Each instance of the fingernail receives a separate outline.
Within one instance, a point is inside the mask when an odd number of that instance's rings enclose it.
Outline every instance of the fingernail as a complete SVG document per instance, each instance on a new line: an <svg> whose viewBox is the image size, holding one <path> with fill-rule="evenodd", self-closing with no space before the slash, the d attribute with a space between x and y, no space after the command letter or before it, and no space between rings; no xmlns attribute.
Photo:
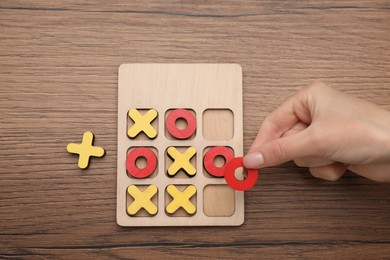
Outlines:
<svg viewBox="0 0 390 260"><path fill-rule="evenodd" d="M264 159L262 154L259 152L254 152L256 153L251 153L245 156L243 160L243 161L245 168L252 169L257 169L261 167L264 163Z"/></svg>

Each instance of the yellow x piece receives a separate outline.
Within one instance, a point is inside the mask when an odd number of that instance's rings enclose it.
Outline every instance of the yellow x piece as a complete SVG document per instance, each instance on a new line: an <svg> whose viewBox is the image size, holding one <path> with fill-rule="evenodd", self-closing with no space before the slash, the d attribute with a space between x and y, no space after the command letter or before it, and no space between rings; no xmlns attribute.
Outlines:
<svg viewBox="0 0 390 260"><path fill-rule="evenodd" d="M137 109L131 108L128 113L129 117L133 120L134 124L128 129L128 133L127 133L130 138L135 138L140 132L144 132L151 140L157 136L157 132L155 128L151 125L152 121L156 118L158 114L156 110L155 109L151 109L147 111L144 115L141 115L139 111Z"/></svg>
<svg viewBox="0 0 390 260"><path fill-rule="evenodd" d="M177 189L174 185L170 185L166 188L168 193L173 199L166 207L166 209L167 213L172 214L178 210L181 206L188 214L193 215L196 211L196 207L192 204L190 200L193 195L196 194L196 187L192 185L190 185L183 191L182 192Z"/></svg>
<svg viewBox="0 0 390 260"><path fill-rule="evenodd" d="M151 215L155 215L157 212L157 207L151 200L158 190L156 185L151 185L143 191L139 190L135 185L130 185L127 189L128 194L134 198L134 200L131 204L127 209L128 214L130 215L134 215L142 208L143 208Z"/></svg>
<svg viewBox="0 0 390 260"><path fill-rule="evenodd" d="M173 162L167 170L169 176L174 176L181 169L183 169L188 175L193 176L196 174L196 168L192 165L190 161L192 157L196 154L196 148L191 146L183 153L179 152L176 148L171 146L167 150L168 155L173 159Z"/></svg>
<svg viewBox="0 0 390 260"><path fill-rule="evenodd" d="M89 165L89 161L91 156L97 157L101 157L105 154L105 150L101 147L93 146L93 142L94 136L92 132L88 131L83 134L82 143L80 144L71 143L67 145L67 152L75 154L79 154L79 158L78 163L79 168L84 169L88 167Z"/></svg>

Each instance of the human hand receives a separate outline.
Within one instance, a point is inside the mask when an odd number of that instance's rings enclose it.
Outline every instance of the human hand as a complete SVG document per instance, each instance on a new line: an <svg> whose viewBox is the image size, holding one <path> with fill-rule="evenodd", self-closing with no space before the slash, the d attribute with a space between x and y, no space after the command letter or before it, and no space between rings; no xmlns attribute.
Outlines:
<svg viewBox="0 0 390 260"><path fill-rule="evenodd" d="M244 160L244 167L255 169L273 166L292 160L299 166L308 167L313 176L327 180L337 180L345 173L347 169L372 180L384 182L390 182L390 112L366 101L353 97L329 87L320 82L316 82L306 88L301 90L271 113L263 122L257 135Z"/></svg>

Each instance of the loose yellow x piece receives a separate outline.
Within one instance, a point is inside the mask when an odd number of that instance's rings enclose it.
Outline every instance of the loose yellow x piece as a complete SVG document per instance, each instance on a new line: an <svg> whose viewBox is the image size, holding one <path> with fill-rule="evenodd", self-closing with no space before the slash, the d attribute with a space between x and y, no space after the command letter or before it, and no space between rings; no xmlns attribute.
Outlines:
<svg viewBox="0 0 390 260"><path fill-rule="evenodd" d="M157 212L157 207L151 200L158 190L156 185L151 185L143 191L139 190L135 185L130 185L127 189L128 194L134 198L134 200L128 208L127 211L129 215L134 215L142 208L143 208L151 215L155 215Z"/></svg>
<svg viewBox="0 0 390 260"><path fill-rule="evenodd" d="M174 176L181 169L183 169L188 175L193 176L196 174L196 169L192 164L190 161L192 157L196 154L196 148L191 146L183 153L179 152L176 148L171 146L167 150L168 155L173 159L173 162L167 170L168 175L170 176Z"/></svg>
<svg viewBox="0 0 390 260"><path fill-rule="evenodd" d="M140 132L144 132L151 140L157 136L157 132L155 128L151 125L152 121L156 118L158 114L156 110L155 109L151 109L147 111L144 115L141 115L139 111L137 109L131 108L128 113L129 117L133 120L134 124L128 129L128 133L127 133L130 138L135 138Z"/></svg>
<svg viewBox="0 0 390 260"><path fill-rule="evenodd" d="M178 210L181 206L188 214L194 214L196 211L196 207L192 204L190 200L193 195L196 194L196 187L192 185L190 185L183 191L182 192L177 189L174 185L170 185L166 188L168 193L173 199L166 207L166 209L167 213L172 214Z"/></svg>
<svg viewBox="0 0 390 260"><path fill-rule="evenodd" d="M80 144L71 143L67 145L67 152L75 154L79 154L78 167L82 169L86 169L89 165L90 157L92 156L97 157L101 157L105 154L105 150L101 147L93 146L93 142L94 136L92 132L88 131L83 134L82 143Z"/></svg>

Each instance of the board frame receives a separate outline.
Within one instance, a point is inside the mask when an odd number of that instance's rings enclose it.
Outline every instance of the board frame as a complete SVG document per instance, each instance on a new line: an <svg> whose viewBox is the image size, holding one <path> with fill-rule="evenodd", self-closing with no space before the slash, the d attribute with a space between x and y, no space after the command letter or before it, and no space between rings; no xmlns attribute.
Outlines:
<svg viewBox="0 0 390 260"><path fill-rule="evenodd" d="M215 146L228 146L234 149L234 157L243 156L243 117L242 94L242 70L240 65L236 64L123 64L119 67L118 84L118 125L117 182L117 223L121 226L236 226L244 223L244 191L234 191L235 205L235 213L231 216L206 216L203 211L203 190L206 185L221 185L226 184L225 178L207 178L203 172L203 151L206 147ZM154 184L158 186L158 212L155 216L145 217L138 216L132 217L126 213L126 189L130 184L141 185ZM149 146L157 148L158 164L158 175L152 179L137 179L131 178L127 175L125 166L126 152L129 148L138 146ZM168 146L194 146L197 151L196 167L198 173L192 178L168 178L164 171L165 151ZM169 216L164 212L165 206L165 187L170 184L182 185L191 184L197 186L197 211L195 215L182 217L178 216ZM169 140L165 134L165 111L177 108L187 108L196 111L197 131L194 139L184 140ZM151 140L141 139L130 139L127 135L127 113L130 108L144 109L153 108L158 111L158 134L156 138ZM208 109L228 109L234 114L233 137L229 140L206 140L202 135L203 123L203 112Z"/></svg>

